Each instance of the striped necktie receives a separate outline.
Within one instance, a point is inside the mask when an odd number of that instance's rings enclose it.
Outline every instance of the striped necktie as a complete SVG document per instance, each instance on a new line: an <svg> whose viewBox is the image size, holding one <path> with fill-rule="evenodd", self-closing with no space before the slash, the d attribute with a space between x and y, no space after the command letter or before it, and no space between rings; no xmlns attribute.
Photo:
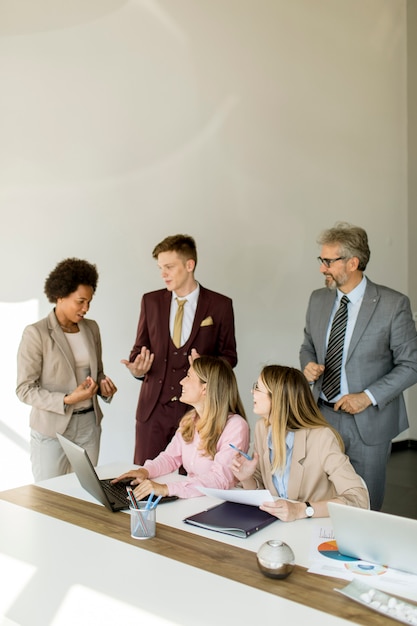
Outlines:
<svg viewBox="0 0 417 626"><path fill-rule="evenodd" d="M325 367L322 390L329 401L340 393L340 388L341 368L348 314L347 306L349 302L348 296L344 295L341 299L340 305L334 317L330 333L325 362Z"/></svg>
<svg viewBox="0 0 417 626"><path fill-rule="evenodd" d="M182 326L184 311L184 306L187 301L186 299L181 300L177 298L176 299L178 306L174 321L173 338L173 343L177 348L181 346L181 340Z"/></svg>

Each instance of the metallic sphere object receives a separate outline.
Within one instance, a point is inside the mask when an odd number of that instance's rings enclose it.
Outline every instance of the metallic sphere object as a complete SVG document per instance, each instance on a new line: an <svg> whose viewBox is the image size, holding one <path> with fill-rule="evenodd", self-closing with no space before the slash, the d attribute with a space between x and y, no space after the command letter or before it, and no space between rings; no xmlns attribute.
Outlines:
<svg viewBox="0 0 417 626"><path fill-rule="evenodd" d="M257 552L257 560L260 571L265 575L272 578L285 578L293 571L295 557L291 548L285 543L277 539L266 541Z"/></svg>

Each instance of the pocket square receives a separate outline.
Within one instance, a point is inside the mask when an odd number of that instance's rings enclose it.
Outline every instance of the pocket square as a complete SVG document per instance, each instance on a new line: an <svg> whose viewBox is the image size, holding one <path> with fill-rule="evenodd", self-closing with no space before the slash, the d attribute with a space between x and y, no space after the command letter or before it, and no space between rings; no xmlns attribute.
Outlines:
<svg viewBox="0 0 417 626"><path fill-rule="evenodd" d="M203 320L200 325L200 327L212 325L214 324L213 319L211 316L209 316Z"/></svg>

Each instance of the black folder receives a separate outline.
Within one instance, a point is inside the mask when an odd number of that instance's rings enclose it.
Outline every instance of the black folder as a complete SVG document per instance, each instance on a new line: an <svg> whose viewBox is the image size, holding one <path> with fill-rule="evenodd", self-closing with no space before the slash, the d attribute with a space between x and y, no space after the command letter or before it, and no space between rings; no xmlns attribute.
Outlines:
<svg viewBox="0 0 417 626"><path fill-rule="evenodd" d="M186 518L182 521L189 524L242 538L247 537L277 520L277 518L262 510L255 506L226 501L223 503Z"/></svg>

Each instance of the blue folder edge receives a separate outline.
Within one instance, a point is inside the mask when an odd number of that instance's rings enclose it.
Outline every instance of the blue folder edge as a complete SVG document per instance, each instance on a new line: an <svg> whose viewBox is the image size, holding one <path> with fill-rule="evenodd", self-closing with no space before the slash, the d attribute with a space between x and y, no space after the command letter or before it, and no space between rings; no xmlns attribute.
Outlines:
<svg viewBox="0 0 417 626"><path fill-rule="evenodd" d="M188 517L183 520L186 523L206 529L243 538L247 537L267 526L278 519L255 506L226 501L220 504L201 512Z"/></svg>

